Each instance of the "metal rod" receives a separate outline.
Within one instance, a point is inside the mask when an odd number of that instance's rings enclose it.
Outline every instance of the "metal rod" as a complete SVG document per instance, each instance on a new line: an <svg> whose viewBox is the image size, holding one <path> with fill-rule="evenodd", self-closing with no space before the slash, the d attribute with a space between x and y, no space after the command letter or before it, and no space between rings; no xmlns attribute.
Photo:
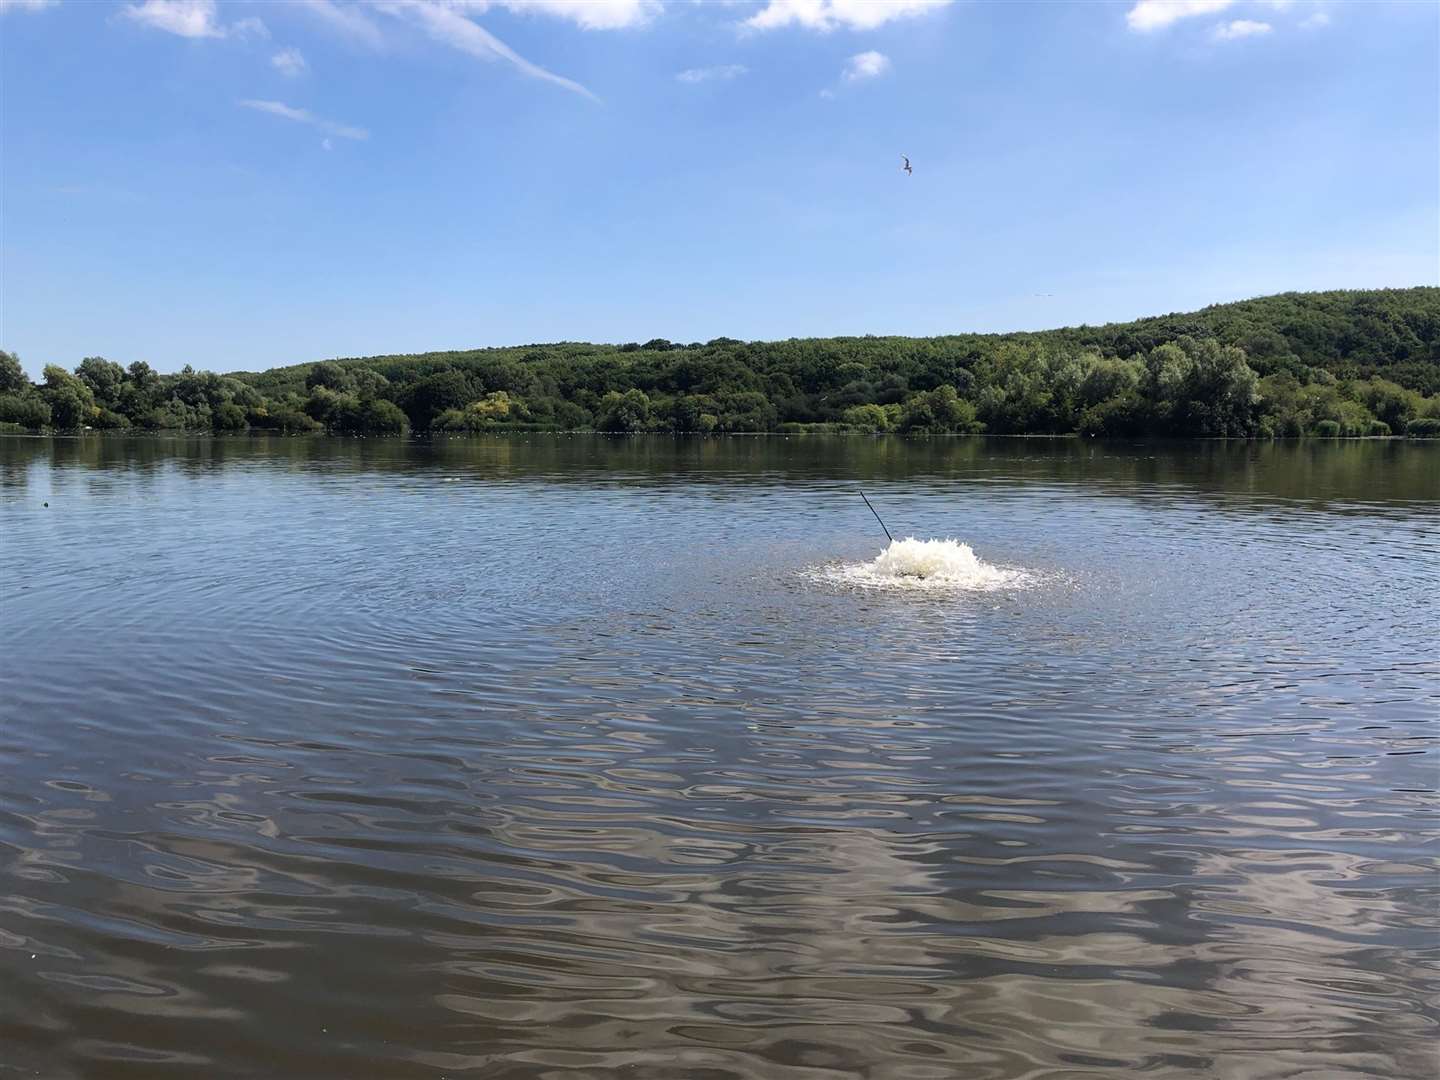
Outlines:
<svg viewBox="0 0 1440 1080"><path fill-rule="evenodd" d="M862 489L859 493L878 521L881 525L886 534L888 540L893 543L894 539L883 520L868 499Z"/></svg>

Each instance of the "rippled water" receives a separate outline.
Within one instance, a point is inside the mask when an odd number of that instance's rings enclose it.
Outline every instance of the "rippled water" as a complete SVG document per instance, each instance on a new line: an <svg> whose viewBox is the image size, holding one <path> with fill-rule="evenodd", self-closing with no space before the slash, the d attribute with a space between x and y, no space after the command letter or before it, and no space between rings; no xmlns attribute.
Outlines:
<svg viewBox="0 0 1440 1080"><path fill-rule="evenodd" d="M311 440L0 440L0 675L0 1075L162 1077L760 1078L778 1080L1161 1076L1430 1077L1437 1063L1437 716L1440 712L1440 444L1116 445L1041 440L632 440L517 438L429 445ZM862 587L824 570L867 563L886 546L855 485L860 482L897 535L961 539L987 564L1025 571L1025 588L925 590Z"/></svg>

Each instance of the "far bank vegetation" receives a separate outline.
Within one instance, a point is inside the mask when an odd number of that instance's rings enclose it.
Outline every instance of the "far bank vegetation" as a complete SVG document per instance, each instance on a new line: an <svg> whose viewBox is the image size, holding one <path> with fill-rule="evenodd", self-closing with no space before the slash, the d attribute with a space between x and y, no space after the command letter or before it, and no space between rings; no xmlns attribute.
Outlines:
<svg viewBox="0 0 1440 1080"><path fill-rule="evenodd" d="M372 436L466 434L512 430L590 430L615 433L890 432L905 434L1078 434L1095 436L1324 437L1440 435L1440 288L1285 294L1127 323L1028 333L921 338L873 337L746 342L725 338L683 345L660 339L620 345L570 343L327 361L226 376L188 367L176 374L158 374L144 360L122 365L96 356L71 369L51 363L33 385L14 356L0 352L0 424L12 430L108 430L313 433Z"/></svg>

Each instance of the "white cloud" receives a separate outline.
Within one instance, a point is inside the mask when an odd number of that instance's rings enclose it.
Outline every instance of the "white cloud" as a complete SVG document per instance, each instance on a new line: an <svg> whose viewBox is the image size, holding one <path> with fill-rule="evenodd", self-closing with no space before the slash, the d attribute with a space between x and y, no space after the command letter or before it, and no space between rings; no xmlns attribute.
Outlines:
<svg viewBox="0 0 1440 1080"><path fill-rule="evenodd" d="M460 18L500 9L519 15L539 15L566 19L587 30L611 30L637 27L648 22L663 10L662 0L412 0L368 0L367 7L395 15L397 9L408 6L429 6L441 8ZM291 0L351 41L379 50L385 46L386 32L353 0Z"/></svg>
<svg viewBox="0 0 1440 1080"><path fill-rule="evenodd" d="M1126 15L1129 29L1139 32L1148 32L1164 28L1181 19L1216 13L1230 7L1234 0L1139 0Z"/></svg>
<svg viewBox="0 0 1440 1080"><path fill-rule="evenodd" d="M10 11L38 11L57 5L60 0L0 0L0 14Z"/></svg>
<svg viewBox="0 0 1440 1080"><path fill-rule="evenodd" d="M532 14L566 19L589 31L640 26L662 10L661 0L367 0L365 11L353 3L339 3L334 0L295 0L305 10L351 41L378 51L384 50L393 25L372 19L371 13L387 16L420 29L436 41L486 61L504 60L532 77L548 81L594 100L599 100L587 87L527 60L470 17L498 9L515 14Z"/></svg>
<svg viewBox="0 0 1440 1080"><path fill-rule="evenodd" d="M1314 13L1302 21L1300 25L1302 29L1315 29L1322 28L1329 25L1331 21L1331 16L1327 13L1322 11Z"/></svg>
<svg viewBox="0 0 1440 1080"><path fill-rule="evenodd" d="M487 0L469 0L463 5L480 14L491 7L501 7L515 14L541 14L567 19L588 30L605 30L631 28L645 24L662 11L661 0Z"/></svg>
<svg viewBox="0 0 1440 1080"><path fill-rule="evenodd" d="M878 77L888 72L892 67L890 59L878 51L871 50L854 55L848 60L843 77L848 81L859 81Z"/></svg>
<svg viewBox="0 0 1440 1080"><path fill-rule="evenodd" d="M308 64L298 48L288 47L280 50L271 57L270 65L286 77L296 77L304 73L308 68Z"/></svg>
<svg viewBox="0 0 1440 1080"><path fill-rule="evenodd" d="M946 7L952 0L769 0L764 8L744 21L744 26L757 30L768 30L794 25L828 33L840 27L856 30L869 30L894 20L924 15Z"/></svg>
<svg viewBox="0 0 1440 1080"><path fill-rule="evenodd" d="M225 28L225 34L240 37L251 36L268 39L270 35L269 31L265 24L257 17L248 17L231 24Z"/></svg>
<svg viewBox="0 0 1440 1080"><path fill-rule="evenodd" d="M1241 19L1218 25L1214 29L1212 33L1213 38L1218 41L1236 40L1270 33L1274 29L1270 24L1253 20Z"/></svg>
<svg viewBox="0 0 1440 1080"><path fill-rule="evenodd" d="M418 25L436 40L486 61L506 60L526 74L551 82L596 101L598 97L583 85L540 67L521 57L491 33L463 15L459 9L435 0L373 0L376 9L390 15L410 20Z"/></svg>
<svg viewBox="0 0 1440 1080"><path fill-rule="evenodd" d="M354 6L337 4L329 0L297 0L300 7L344 37L354 42L376 50L384 49L384 35L379 26Z"/></svg>
<svg viewBox="0 0 1440 1080"><path fill-rule="evenodd" d="M249 17L224 27L218 21L216 0L143 0L142 4L128 4L121 13L124 17L159 30L191 39L253 36L268 37L268 31L261 19Z"/></svg>
<svg viewBox="0 0 1440 1080"><path fill-rule="evenodd" d="M663 10L662 0L366 0L367 9L419 28L433 39L482 60L504 60L530 76L550 82L596 101L600 100L589 88L525 59L470 17L499 9L515 14L533 14L567 19L587 30L617 29L642 25ZM354 3L338 3L333 0L294 0L304 9L350 40L378 51L385 49L390 31L382 20L378 23Z"/></svg>
<svg viewBox="0 0 1440 1080"><path fill-rule="evenodd" d="M321 145L324 150L329 151L333 150L333 144L330 138L326 137L321 140Z"/></svg>
<svg viewBox="0 0 1440 1080"><path fill-rule="evenodd" d="M729 80L747 73L748 69L744 65L736 64L731 64L702 68L690 69L677 73L675 77L678 81L686 83L699 83L709 81Z"/></svg>
<svg viewBox="0 0 1440 1080"><path fill-rule="evenodd" d="M314 127L328 135L354 140L367 140L370 134L364 129L336 123L316 116L305 109L292 107L277 101L245 99L238 102L241 106Z"/></svg>
<svg viewBox="0 0 1440 1080"><path fill-rule="evenodd" d="M124 10L124 15L133 20L170 33L189 38L222 37L224 32L218 24L215 0L145 0L140 4L130 4Z"/></svg>

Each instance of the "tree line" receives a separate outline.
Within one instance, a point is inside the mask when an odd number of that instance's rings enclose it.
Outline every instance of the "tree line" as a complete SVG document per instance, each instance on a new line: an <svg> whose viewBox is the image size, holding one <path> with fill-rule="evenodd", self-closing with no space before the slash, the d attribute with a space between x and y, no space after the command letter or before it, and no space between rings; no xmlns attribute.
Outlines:
<svg viewBox="0 0 1440 1080"><path fill-rule="evenodd" d="M334 360L222 375L189 367L163 375L141 360L125 366L100 357L85 358L73 371L47 364L40 383L32 385L15 356L0 351L0 424L14 430L261 431L379 436L523 430L708 433L839 431L871 432L1282 437L1440 434L1440 288L1284 294L1126 323L1011 334L810 339L750 343L728 338L680 345L663 339L617 345L574 343Z"/></svg>

